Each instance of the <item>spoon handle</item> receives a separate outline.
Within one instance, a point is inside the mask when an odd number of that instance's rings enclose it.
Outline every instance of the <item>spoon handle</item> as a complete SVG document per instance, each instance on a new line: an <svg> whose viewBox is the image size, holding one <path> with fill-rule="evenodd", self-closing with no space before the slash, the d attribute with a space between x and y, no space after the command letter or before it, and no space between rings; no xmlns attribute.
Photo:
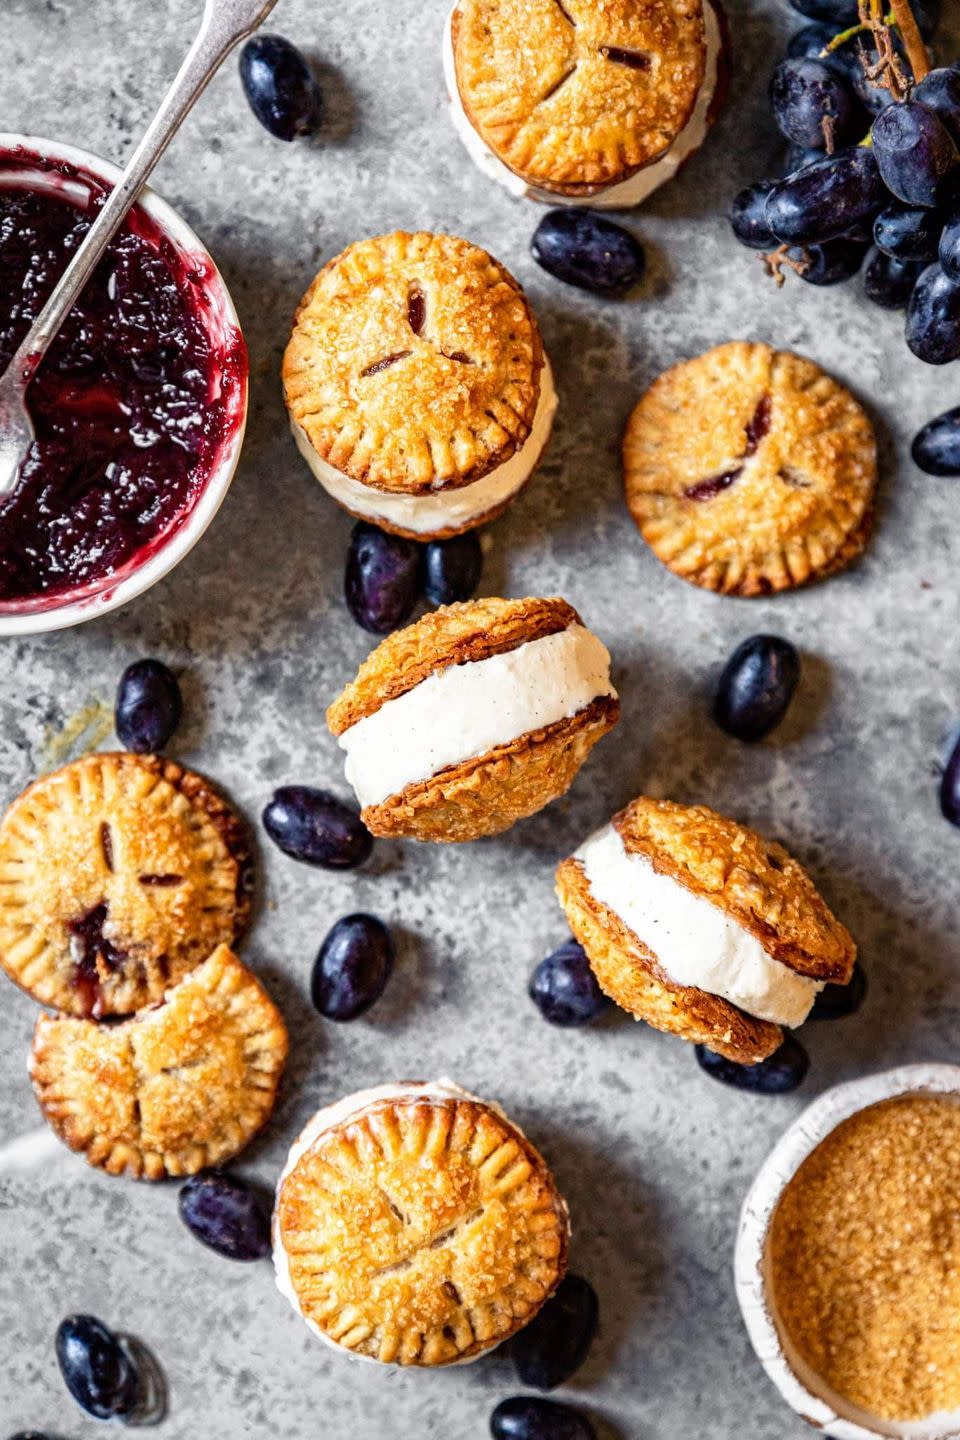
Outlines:
<svg viewBox="0 0 960 1440"><path fill-rule="evenodd" d="M146 131L71 262L63 274L9 364L10 376L19 376L23 387L29 382L95 268L184 119L230 50L260 24L273 8L277 0L206 0L201 27L177 74Z"/></svg>

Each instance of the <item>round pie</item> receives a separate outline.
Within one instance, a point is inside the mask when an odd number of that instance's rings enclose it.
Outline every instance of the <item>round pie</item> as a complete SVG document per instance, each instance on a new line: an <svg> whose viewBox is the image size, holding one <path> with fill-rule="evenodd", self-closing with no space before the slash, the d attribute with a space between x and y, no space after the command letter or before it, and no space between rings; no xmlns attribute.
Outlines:
<svg viewBox="0 0 960 1440"><path fill-rule="evenodd" d="M600 640L584 627L577 612L562 599L507 600L491 598L444 607L384 639L326 713L329 727L346 753L346 774L361 804L363 821L372 833L438 841L465 841L502 831L566 793L593 746L618 720L619 702L609 676L610 656Z"/></svg>
<svg viewBox="0 0 960 1440"><path fill-rule="evenodd" d="M703 806L690 807L640 796L557 868L557 893L569 923L604 991L635 1017L743 1064L758 1063L781 1046L784 1029L802 1025L825 983L846 984L851 978L857 950L847 930L831 913L808 874L777 844Z"/></svg>
<svg viewBox="0 0 960 1440"><path fill-rule="evenodd" d="M466 1361L496 1346L531 1320L564 1276L569 1238L569 1212L541 1155L501 1111L445 1080L429 1084L403 1082L357 1093L317 1113L294 1146L278 1186L274 1222L274 1257L279 1288L320 1339L356 1355L386 1363L431 1367Z"/></svg>
<svg viewBox="0 0 960 1440"><path fill-rule="evenodd" d="M129 1014L162 998L164 991L205 959L219 943L232 944L245 930L249 919L252 870L245 826L205 778L163 758L127 753L91 754L37 780L14 802L0 823L0 967L37 1001L73 1015L103 1017Z"/></svg>
<svg viewBox="0 0 960 1440"><path fill-rule="evenodd" d="M35 1032L29 1068L43 1115L61 1139L93 1165L113 1174L153 1180L190 1174L226 1162L246 1146L271 1115L289 1044L283 1018L262 986L225 945L220 947L158 1004L121 1023L109 1025L71 1017L40 1016Z"/></svg>
<svg viewBox="0 0 960 1440"><path fill-rule="evenodd" d="M877 472L876 440L870 419L849 391L810 360L757 343L730 342L668 370L656 380L633 411L626 430L623 453L627 505L643 537L660 560L678 576L706 589L749 597L790 589L841 569L860 555L872 530Z"/></svg>
<svg viewBox="0 0 960 1440"><path fill-rule="evenodd" d="M445 235L396 233L355 243L323 268L301 303L282 367L285 395L297 446L323 487L350 513L400 535L421 539L449 537L491 520L509 504L530 478L548 442L557 401L537 322L520 286L495 259L468 241Z"/></svg>
<svg viewBox="0 0 960 1440"><path fill-rule="evenodd" d="M727 29L721 8L710 0L566 0L457 0L444 31L444 68L454 124L477 167L515 194L546 201L613 207L635 206L671 177L702 144L723 102L729 71Z"/></svg>

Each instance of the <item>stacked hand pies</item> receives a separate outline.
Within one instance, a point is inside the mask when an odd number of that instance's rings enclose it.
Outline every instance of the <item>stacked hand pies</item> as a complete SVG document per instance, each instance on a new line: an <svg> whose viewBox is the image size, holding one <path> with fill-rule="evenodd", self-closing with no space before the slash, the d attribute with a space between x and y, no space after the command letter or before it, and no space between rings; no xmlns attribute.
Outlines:
<svg viewBox="0 0 960 1440"><path fill-rule="evenodd" d="M449 235L395 233L356 243L324 266L301 303L283 364L284 389L296 443L314 474L330 495L350 513L399 535L424 540L449 537L494 519L523 489L539 462L550 436L557 399L536 320L522 289L503 267L480 247Z"/></svg>
<svg viewBox="0 0 960 1440"><path fill-rule="evenodd" d="M328 725L345 751L347 776L361 803L363 821L373 833L437 841L464 841L500 832L565 793L593 746L617 721L620 704L609 677L610 654L563 599L488 599L443 607L380 643L327 712Z"/></svg>
<svg viewBox="0 0 960 1440"><path fill-rule="evenodd" d="M227 948L243 935L249 920L251 866L245 827L205 778L159 756L93 754L35 782L13 803L0 824L0 967L35 999L64 1013L37 1022L30 1066L41 1108L59 1136L96 1166L149 1179L191 1172L233 1156L265 1122L271 1112L288 1047L284 1022L264 989ZM119 1025L100 1022L129 1016Z"/></svg>
<svg viewBox="0 0 960 1440"><path fill-rule="evenodd" d="M581 0L457 0L444 35L444 68L454 124L476 166L513 193L551 203L612 207L636 206L674 175L701 146L724 100L729 73L728 36L721 8L712 0L614 0L601 5Z"/></svg>
<svg viewBox="0 0 960 1440"><path fill-rule="evenodd" d="M784 1040L784 1029L802 1025L824 983L846 984L851 978L857 950L847 930L831 913L805 870L779 845L703 806L690 807L639 797L557 868L557 894L574 934L584 948L600 985L617 1003L640 1019L743 1064L755 1064L773 1053Z"/></svg>

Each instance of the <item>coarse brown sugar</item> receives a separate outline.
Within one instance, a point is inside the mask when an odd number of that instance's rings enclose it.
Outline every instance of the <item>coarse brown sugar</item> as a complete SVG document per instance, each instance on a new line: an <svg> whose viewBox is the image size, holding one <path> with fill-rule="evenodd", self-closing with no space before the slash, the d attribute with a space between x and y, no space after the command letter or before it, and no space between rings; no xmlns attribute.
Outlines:
<svg viewBox="0 0 960 1440"><path fill-rule="evenodd" d="M960 1102L948 1096L913 1094L871 1105L842 1122L806 1159L787 1186L774 1215L768 1246L773 1297L780 1326L803 1360L843 1398L886 1420L914 1420L960 1407Z"/></svg>

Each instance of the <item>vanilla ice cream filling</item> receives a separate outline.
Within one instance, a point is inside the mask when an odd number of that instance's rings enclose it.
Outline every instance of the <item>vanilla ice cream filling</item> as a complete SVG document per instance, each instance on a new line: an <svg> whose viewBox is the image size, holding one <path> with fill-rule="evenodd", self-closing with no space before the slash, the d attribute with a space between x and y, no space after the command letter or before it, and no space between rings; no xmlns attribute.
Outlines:
<svg viewBox="0 0 960 1440"><path fill-rule="evenodd" d="M478 480L463 486L447 488L422 495L414 495L380 491L348 476L318 455L305 431L296 420L291 419L291 426L298 449L325 490L350 512L374 522L384 522L418 535L432 535L450 529L464 528L488 515L521 490L536 467L550 435L558 402L551 366L545 356L540 376L540 391L531 431L525 442L503 463Z"/></svg>
<svg viewBox="0 0 960 1440"><path fill-rule="evenodd" d="M441 669L352 726L339 737L346 755L345 774L363 807L375 806L413 784L429 779L449 767L480 756L527 733L573 717L599 697L616 695L609 678L610 656L602 642L583 626L575 624L560 632L533 640L507 652Z"/></svg>
<svg viewBox="0 0 960 1440"><path fill-rule="evenodd" d="M285 1181L304 1155L329 1131L371 1107L400 1100L420 1099L437 1100L466 1100L482 1105L498 1114L525 1140L524 1132L509 1119L498 1103L482 1100L445 1077L432 1082L395 1082L355 1092L315 1113L292 1146L276 1189L277 1202ZM289 1258L281 1237L278 1218L275 1210L272 1227L273 1258L277 1288L314 1333L330 1348L370 1363L379 1363L371 1356L360 1354L330 1338L314 1321L307 1317L292 1282ZM470 1364L494 1347L453 1362L453 1364Z"/></svg>
<svg viewBox="0 0 960 1440"><path fill-rule="evenodd" d="M609 907L650 951L673 982L721 997L754 1017L792 1028L804 1022L823 984L798 974L768 954L757 939L717 906L666 875L658 873L645 855L628 851L614 825L608 825L589 838L573 857L581 862L594 899Z"/></svg>
<svg viewBox="0 0 960 1440"><path fill-rule="evenodd" d="M457 5L448 17L443 48L444 71L454 125L475 164L489 178L495 180L516 196L536 199L548 204L600 208L629 208L637 205L674 176L682 165L702 144L710 127L709 113L717 87L722 38L716 12L708 0L703 0L706 52L704 77L692 114L667 151L627 179L589 196L571 196L540 189L513 172L494 152L474 127L466 113L458 88L452 37L452 19Z"/></svg>

